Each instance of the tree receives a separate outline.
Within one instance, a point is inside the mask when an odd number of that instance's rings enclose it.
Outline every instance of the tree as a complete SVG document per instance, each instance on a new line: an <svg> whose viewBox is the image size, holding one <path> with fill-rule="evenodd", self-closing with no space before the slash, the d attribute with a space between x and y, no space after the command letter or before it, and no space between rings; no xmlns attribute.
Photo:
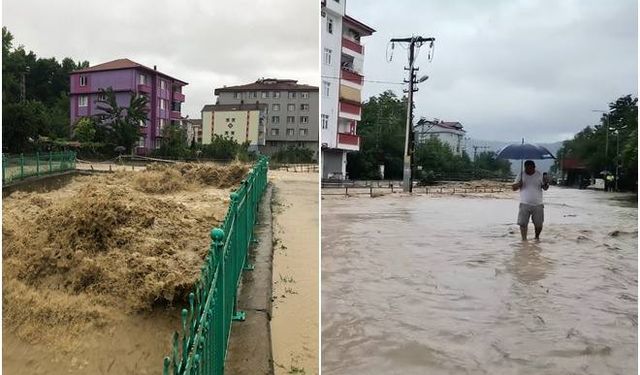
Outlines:
<svg viewBox="0 0 640 375"><path fill-rule="evenodd" d="M96 131L96 127L93 119L87 117L83 117L76 122L74 129L74 136L76 140L83 143L92 142L95 140Z"/></svg>
<svg viewBox="0 0 640 375"><path fill-rule="evenodd" d="M187 153L187 149L186 130L177 123L173 122L164 128L162 132L163 137L160 148L157 150L157 154L161 156L184 157Z"/></svg>
<svg viewBox="0 0 640 375"><path fill-rule="evenodd" d="M115 145L123 147L127 153L131 153L134 145L138 142L141 125L147 121L147 111L148 97L141 95L131 94L128 107L122 107L118 105L115 93L111 87L105 90L99 89L100 97L97 101L97 109L103 112L94 116L101 127L105 129L109 141Z"/></svg>
<svg viewBox="0 0 640 375"><path fill-rule="evenodd" d="M347 171L351 179L372 179L379 178L379 165L385 165L385 178L397 179L402 177L406 119L406 97L399 98L391 91L385 91L376 97L372 97L362 105L362 118L358 126L358 133L360 137L360 151L348 154Z"/></svg>
<svg viewBox="0 0 640 375"><path fill-rule="evenodd" d="M2 128L3 138L3 152L5 151L16 153L31 151L35 148L34 142L40 137L48 126L50 120L48 116L47 108L41 103L37 101L28 101L20 103L10 103L3 106L2 116L3 124Z"/></svg>

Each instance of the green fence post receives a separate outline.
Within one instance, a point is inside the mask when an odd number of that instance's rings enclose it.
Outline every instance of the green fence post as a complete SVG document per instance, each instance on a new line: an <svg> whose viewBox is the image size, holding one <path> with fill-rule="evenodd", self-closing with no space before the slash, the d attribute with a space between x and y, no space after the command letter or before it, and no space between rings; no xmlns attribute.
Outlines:
<svg viewBox="0 0 640 375"><path fill-rule="evenodd" d="M213 345L218 348L214 366L214 374L224 374L224 363L226 348L226 337L225 333L227 329L226 324L227 319L226 314L225 266L224 241L225 232L220 228L216 228L211 231L211 237L214 243L215 254L217 259L217 267L218 269L216 282L219 286L215 292L215 302L218 307L213 314L213 320L217 319L217 324L212 325L212 330L217 331L216 339Z"/></svg>
<svg viewBox="0 0 640 375"><path fill-rule="evenodd" d="M49 173L52 173L53 169L52 171L52 153L50 150L49 155Z"/></svg>
<svg viewBox="0 0 640 375"><path fill-rule="evenodd" d="M7 173L7 169L6 171L7 165L7 159L5 155L3 153L2 158L2 168L3 168L2 172L3 184L5 183L5 179L9 178L8 177L6 173Z"/></svg>
<svg viewBox="0 0 640 375"><path fill-rule="evenodd" d="M39 152L36 152L36 176L39 176L40 172L40 165Z"/></svg>

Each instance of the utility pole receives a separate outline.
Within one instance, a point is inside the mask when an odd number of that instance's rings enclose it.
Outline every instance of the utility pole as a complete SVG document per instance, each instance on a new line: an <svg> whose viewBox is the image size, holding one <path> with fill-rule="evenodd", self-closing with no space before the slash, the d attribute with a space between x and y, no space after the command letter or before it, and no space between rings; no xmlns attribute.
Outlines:
<svg viewBox="0 0 640 375"><path fill-rule="evenodd" d="M412 163L414 147L413 142L413 131L412 127L413 113L413 93L418 90L413 86L417 83L415 72L419 69L414 66L415 54L415 48L421 46L426 42L434 42L436 38L424 38L420 36L413 36L409 38L396 38L389 40L394 43L409 43L409 66L404 69L409 71L409 79L404 81L408 84L407 117L406 124L403 170L403 192L412 192Z"/></svg>

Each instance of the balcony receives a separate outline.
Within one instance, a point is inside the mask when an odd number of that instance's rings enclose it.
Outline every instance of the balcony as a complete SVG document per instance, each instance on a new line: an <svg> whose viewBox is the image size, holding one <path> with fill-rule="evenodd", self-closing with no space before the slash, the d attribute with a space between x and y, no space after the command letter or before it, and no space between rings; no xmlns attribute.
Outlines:
<svg viewBox="0 0 640 375"><path fill-rule="evenodd" d="M170 118L173 119L182 119L180 111L170 111Z"/></svg>
<svg viewBox="0 0 640 375"><path fill-rule="evenodd" d="M184 102L185 100L185 95L179 92L173 92L173 100L179 102Z"/></svg>
<svg viewBox="0 0 640 375"><path fill-rule="evenodd" d="M364 47L358 43L350 39L342 37L342 45L343 47L355 52L359 54L364 54Z"/></svg>
<svg viewBox="0 0 640 375"><path fill-rule="evenodd" d="M345 80L356 84L361 85L363 84L363 76L360 75L350 70L343 68L341 71L341 78Z"/></svg>
<svg viewBox="0 0 640 375"><path fill-rule="evenodd" d="M353 151L358 151L359 149L360 137L356 135L344 133L338 133L338 148L341 149Z"/></svg>
<svg viewBox="0 0 640 375"><path fill-rule="evenodd" d="M143 84L138 84L138 91L141 92L150 94L152 91L152 90L151 86Z"/></svg>
<svg viewBox="0 0 640 375"><path fill-rule="evenodd" d="M362 106L343 101L340 101L339 105L340 117L343 117L342 113L346 114L353 115L346 118L352 118L350 117L355 116L359 117L355 120L358 120L361 115L361 107Z"/></svg>

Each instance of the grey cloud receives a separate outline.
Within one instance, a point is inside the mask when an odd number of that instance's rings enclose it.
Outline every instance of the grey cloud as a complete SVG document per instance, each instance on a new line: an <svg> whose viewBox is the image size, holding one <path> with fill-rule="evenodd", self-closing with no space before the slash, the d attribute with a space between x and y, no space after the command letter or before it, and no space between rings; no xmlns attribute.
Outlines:
<svg viewBox="0 0 640 375"><path fill-rule="evenodd" d="M558 1L415 1L395 2L350 0L347 5L348 13L379 31L366 39L365 75L367 79L400 82L405 78L406 51L396 45L393 62L386 64L385 57L389 38L414 35L436 36L435 58L431 64L427 64L425 50L418 57L419 74L429 74L430 78L416 95L416 115L462 121L471 136L484 139L511 140L524 136L542 141L556 141L598 121L599 116L590 109L607 108L608 103L623 95L637 93L637 3L631 0L611 2L566 0ZM401 93L401 86L366 83L364 96L372 96L386 89Z"/></svg>
<svg viewBox="0 0 640 375"><path fill-rule="evenodd" d="M248 83L260 77L279 73L278 77L297 79L306 83L315 84L319 83L318 54L318 3L313 1L281 0L233 0L219 1L193 0L180 2L165 0L127 1L123 0L104 2L69 0L46 2L34 0L3 0L3 24L14 34L16 42L22 44L42 57L70 57L76 60L88 60L93 64L126 57L148 66L157 65L160 71L190 83L185 89L187 98L183 112L198 118L202 105L214 101L213 88L225 85Z"/></svg>

